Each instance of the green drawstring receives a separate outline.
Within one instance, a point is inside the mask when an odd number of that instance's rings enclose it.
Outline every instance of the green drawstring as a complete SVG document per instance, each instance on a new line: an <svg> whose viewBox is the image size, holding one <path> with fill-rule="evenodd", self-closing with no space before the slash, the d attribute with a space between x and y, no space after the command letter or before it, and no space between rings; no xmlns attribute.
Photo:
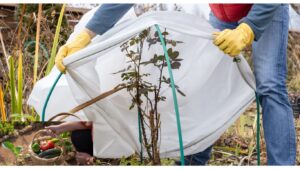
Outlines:
<svg viewBox="0 0 300 169"><path fill-rule="evenodd" d="M182 137L181 126L179 111L178 106L177 97L176 93L174 80L172 72L172 70L168 54L166 46L161 32L158 25L156 23L155 25L156 29L158 33L162 46L164 51L165 57L167 63L168 69L169 74L171 83L172 91L174 106L176 114L177 127L178 131L179 143L180 149L181 165L184 165L184 153Z"/></svg>
<svg viewBox="0 0 300 169"><path fill-rule="evenodd" d="M56 85L61 77L63 73L60 73L56 79L50 90L48 94L45 102L43 107L42 116L42 122L44 125L45 118L45 114L48 103L51 96Z"/></svg>

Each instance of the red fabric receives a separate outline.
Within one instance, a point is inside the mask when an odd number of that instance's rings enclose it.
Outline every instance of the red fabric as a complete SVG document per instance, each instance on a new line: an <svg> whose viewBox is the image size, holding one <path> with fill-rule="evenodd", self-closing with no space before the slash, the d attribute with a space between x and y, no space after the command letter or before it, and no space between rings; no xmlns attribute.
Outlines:
<svg viewBox="0 0 300 169"><path fill-rule="evenodd" d="M252 6L252 4L209 4L210 7L213 13L216 17L222 21L227 22L236 22L247 15L250 10Z"/></svg>

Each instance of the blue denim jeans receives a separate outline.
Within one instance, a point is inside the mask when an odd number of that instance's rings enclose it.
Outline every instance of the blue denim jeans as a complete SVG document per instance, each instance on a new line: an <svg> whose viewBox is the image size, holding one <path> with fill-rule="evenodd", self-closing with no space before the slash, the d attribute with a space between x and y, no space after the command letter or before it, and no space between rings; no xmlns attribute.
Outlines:
<svg viewBox="0 0 300 169"><path fill-rule="evenodd" d="M258 41L255 41L252 46L252 51L255 77L256 81L257 92L259 96L263 114L263 127L267 150L267 159L268 165L295 165L296 155L296 143L294 122L292 110L288 98L286 84L287 67L286 62L286 55L289 19L288 4L280 6L270 24ZM198 165L204 165L208 161L211 148L210 148L202 152L189 156L194 158L188 158L187 164L193 164L198 163ZM216 28L221 30L226 29L233 29L239 24L235 22L233 23L223 22L219 20L211 13L210 16L210 23Z"/></svg>
<svg viewBox="0 0 300 169"><path fill-rule="evenodd" d="M208 161L210 158L211 153L212 149L213 146L211 146L209 147L203 151L196 154L185 156L185 161L184 159L185 165L197 166L202 165L206 165ZM178 165L180 165L180 163L178 160Z"/></svg>

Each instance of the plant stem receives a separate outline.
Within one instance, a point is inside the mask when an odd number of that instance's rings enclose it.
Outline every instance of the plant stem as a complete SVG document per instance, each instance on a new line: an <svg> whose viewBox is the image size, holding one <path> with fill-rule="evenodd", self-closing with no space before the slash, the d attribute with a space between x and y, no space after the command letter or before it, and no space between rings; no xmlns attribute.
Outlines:
<svg viewBox="0 0 300 169"><path fill-rule="evenodd" d="M41 17L42 13L42 4L39 4L38 9L37 27L36 30L36 41L35 50L34 65L34 71L33 84L35 84L37 79L37 75L38 63L39 47L39 44L40 30Z"/></svg>
<svg viewBox="0 0 300 169"><path fill-rule="evenodd" d="M4 93L3 92L1 82L0 84L0 105L1 117L1 121L4 122L7 120L6 115L5 107L4 100Z"/></svg>
<svg viewBox="0 0 300 169"><path fill-rule="evenodd" d="M45 74L46 75L48 75L53 67L54 65L55 58L57 50L59 37L60 31L65 9L65 4L63 4L61 9L57 25L54 37L53 44L51 51L51 55L49 60Z"/></svg>
<svg viewBox="0 0 300 169"><path fill-rule="evenodd" d="M14 61L13 57L10 56L9 59L10 67L9 71L10 70L9 74L10 76L10 84L11 100L11 112L13 116L17 111L16 112L17 106L16 96L15 83L15 76L14 65Z"/></svg>
<svg viewBox="0 0 300 169"><path fill-rule="evenodd" d="M23 95L23 89L22 91L23 87L23 65L22 67L23 62L22 59L23 61L22 51L19 51L19 55L18 68L18 94L17 111L20 116L21 116L21 120L23 116L22 108L23 102L22 103Z"/></svg>

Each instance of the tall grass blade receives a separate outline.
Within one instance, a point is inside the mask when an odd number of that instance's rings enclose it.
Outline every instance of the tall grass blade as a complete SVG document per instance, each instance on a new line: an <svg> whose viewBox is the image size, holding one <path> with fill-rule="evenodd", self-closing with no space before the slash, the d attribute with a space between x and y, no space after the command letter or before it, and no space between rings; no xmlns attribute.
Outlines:
<svg viewBox="0 0 300 169"><path fill-rule="evenodd" d="M11 113L12 115L17 114L17 103L16 96L15 79L15 75L14 64L14 60L12 56L10 56L9 59L9 65L10 63L9 68L10 66L9 71L10 85L11 101Z"/></svg>
<svg viewBox="0 0 300 169"><path fill-rule="evenodd" d="M39 44L40 30L41 17L42 13L42 4L39 4L38 11L37 25L36 32L36 43L35 50L34 65L34 71L33 84L35 84L37 79L37 75L38 63L39 47Z"/></svg>
<svg viewBox="0 0 300 169"><path fill-rule="evenodd" d="M1 117L1 121L4 122L7 120L6 115L5 107L4 100L4 94L2 89L2 85L0 83L0 105Z"/></svg>
<svg viewBox="0 0 300 169"><path fill-rule="evenodd" d="M23 90L23 64L22 66L23 62L23 55L21 51L19 52L18 69L18 96L17 109L17 113L21 115L21 117L23 117L22 106Z"/></svg>
<svg viewBox="0 0 300 169"><path fill-rule="evenodd" d="M65 9L65 4L63 4L58 21L55 34L54 39L53 45L51 50L51 54L47 67L45 74L46 75L48 75L53 67L54 65L55 58L57 50L58 45L58 41L61 27L62 22Z"/></svg>

